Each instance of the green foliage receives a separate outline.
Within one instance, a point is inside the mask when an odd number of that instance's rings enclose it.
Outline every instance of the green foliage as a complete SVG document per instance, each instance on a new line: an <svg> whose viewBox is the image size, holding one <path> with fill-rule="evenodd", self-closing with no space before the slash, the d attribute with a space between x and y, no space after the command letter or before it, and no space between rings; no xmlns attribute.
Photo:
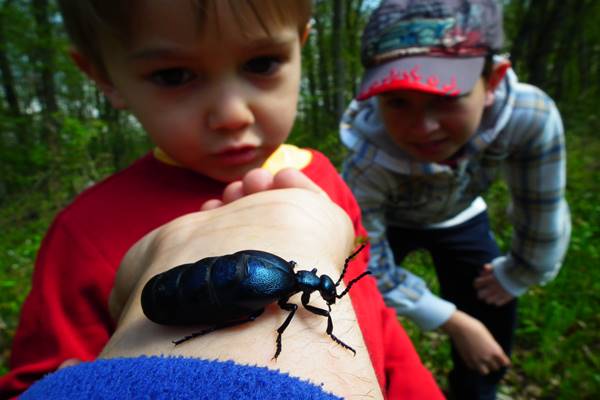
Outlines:
<svg viewBox="0 0 600 400"><path fill-rule="evenodd" d="M288 142L296 145L300 147L306 147L315 149L327 155L333 164L340 170L344 158L348 151L342 146L336 131L323 132L318 136L316 138L314 133L305 131L304 129L295 128L290 135Z"/></svg>
<svg viewBox="0 0 600 400"><path fill-rule="evenodd" d="M112 110L98 91L74 66L68 56L69 45L61 27L55 1L50 1L47 21L36 20L32 11L32 1L0 1L0 168L0 345L0 374L7 372L7 357L18 319L18 312L29 289L33 262L42 237L57 211L85 188L126 165L149 148L150 144L137 123L126 114ZM522 80L535 82L555 98L563 115L567 133L568 165L568 198L573 217L573 235L569 252L562 270L556 280L541 288L534 288L520 300L520 311L513 365L502 392L514 399L549 398L595 398L600 391L600 271L600 186L597 172L600 168L600 120L597 110L600 97L600 25L594 22L600 18L600 2L593 0L544 1L506 0L507 49L513 53L515 66ZM333 35L333 17L336 2L316 0L313 31L303 51L303 77L298 119L289 142L323 151L339 168L345 154L337 136L336 82L340 82L344 102L350 100L360 79L359 36L367 16L366 10L377 2L368 0L343 0L343 28ZM425 363L444 386L450 363L448 338L436 332L420 332L410 321L402 320ZM501 247L506 250L510 244L511 230L506 214L508 194L506 186L498 182L487 195L493 229ZM424 277L433 289L437 289L435 276L428 254L416 253L409 257L406 266ZM50 66L52 78L43 74ZM343 62L331 58L338 53Z"/></svg>
<svg viewBox="0 0 600 400"><path fill-rule="evenodd" d="M33 263L42 238L55 211L54 207L46 200L45 196L38 194L30 194L15 199L0 208L0 229L3 233L0 238L0 376L7 371L7 359L12 338L17 325L19 312L26 295L29 291Z"/></svg>

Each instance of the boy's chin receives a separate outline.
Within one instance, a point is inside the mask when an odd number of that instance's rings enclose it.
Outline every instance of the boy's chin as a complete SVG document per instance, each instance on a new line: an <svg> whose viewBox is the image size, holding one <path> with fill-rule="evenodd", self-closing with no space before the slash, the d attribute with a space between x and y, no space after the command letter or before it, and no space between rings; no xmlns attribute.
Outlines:
<svg viewBox="0 0 600 400"><path fill-rule="evenodd" d="M256 168L260 167L260 163L256 165L252 164L242 165L234 168L223 168L218 170L210 171L195 171L195 172L208 177L216 181L226 184L243 179L248 172Z"/></svg>
<svg viewBox="0 0 600 400"><path fill-rule="evenodd" d="M427 163L431 163L444 164L449 165L454 164L454 160L457 158L460 153L460 149L429 149L429 151L425 151L422 149L404 149L415 159L421 162Z"/></svg>
<svg viewBox="0 0 600 400"><path fill-rule="evenodd" d="M427 163L448 164L452 164L454 159L453 155L444 154L436 155L425 155L417 153L411 154L413 158L420 162Z"/></svg>

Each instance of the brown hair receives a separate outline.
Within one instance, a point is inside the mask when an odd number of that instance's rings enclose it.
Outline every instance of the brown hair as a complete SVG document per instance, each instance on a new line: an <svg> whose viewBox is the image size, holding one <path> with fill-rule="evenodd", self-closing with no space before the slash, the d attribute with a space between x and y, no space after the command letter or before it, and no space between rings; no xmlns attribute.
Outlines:
<svg viewBox="0 0 600 400"><path fill-rule="evenodd" d="M139 0L58 0L65 28L74 46L97 67L105 72L100 42L100 33L109 34L126 41L130 34L130 25L131 17L135 11L135 5ZM312 10L312 0L189 0L198 10L199 25L208 18L214 17L214 12L217 2L228 1L230 8L233 12L243 35L243 27L257 22L266 33L270 35L269 26L274 23L279 24L297 23L299 35L303 33L310 19Z"/></svg>

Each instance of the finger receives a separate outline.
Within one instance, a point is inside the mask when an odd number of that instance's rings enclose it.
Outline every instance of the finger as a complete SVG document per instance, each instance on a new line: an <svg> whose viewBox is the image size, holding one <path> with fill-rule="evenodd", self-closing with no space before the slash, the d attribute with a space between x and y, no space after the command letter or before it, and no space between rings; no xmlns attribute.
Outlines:
<svg viewBox="0 0 600 400"><path fill-rule="evenodd" d="M487 282L484 277L479 277L474 280L474 286L477 290L478 289L485 287L487 285L486 281Z"/></svg>
<svg viewBox="0 0 600 400"><path fill-rule="evenodd" d="M250 171L245 175L242 181L243 187L243 191L244 195L252 194L271 189L273 188L274 176L267 170L262 168L258 168Z"/></svg>
<svg viewBox="0 0 600 400"><path fill-rule="evenodd" d="M500 306L504 304L504 302L502 296L503 295L497 294L490 294L492 295L488 295L485 300L488 304L491 304L496 306Z"/></svg>
<svg viewBox="0 0 600 400"><path fill-rule="evenodd" d="M478 291L478 298L482 301L488 304L498 306L505 304L504 298L502 294L497 293L494 288L489 288Z"/></svg>
<svg viewBox="0 0 600 400"><path fill-rule="evenodd" d="M222 201L218 199L212 199L207 201L201 206L200 210L203 211L207 211L215 209L220 207L223 205L223 201Z"/></svg>
<svg viewBox="0 0 600 400"><path fill-rule="evenodd" d="M502 353L497 355L496 357L496 361L498 365L498 368L505 367L507 367L511 365L510 359L503 351Z"/></svg>
<svg viewBox="0 0 600 400"><path fill-rule="evenodd" d="M513 296L509 294L500 294L496 300L495 298L495 304L499 306L502 306L510 302L513 298Z"/></svg>
<svg viewBox="0 0 600 400"><path fill-rule="evenodd" d="M490 372L495 371L501 368L502 366L501 362L495 358L492 358L486 362L486 366L487 366Z"/></svg>
<svg viewBox="0 0 600 400"><path fill-rule="evenodd" d="M504 367L508 367L510 364L510 360L506 354L502 351L500 354L496 354L487 364L492 371L498 370Z"/></svg>
<svg viewBox="0 0 600 400"><path fill-rule="evenodd" d="M489 263L487 263L483 265L483 271L488 272L492 272L493 270L493 265Z"/></svg>
<svg viewBox="0 0 600 400"><path fill-rule="evenodd" d="M502 353L500 356L500 361L502 366L506 366L507 367L511 365L511 361L509 356L506 353L502 352Z"/></svg>
<svg viewBox="0 0 600 400"><path fill-rule="evenodd" d="M476 288L480 288L486 286L488 286L494 283L495 283L495 277L492 275L482 275L474 279L474 287Z"/></svg>
<svg viewBox="0 0 600 400"><path fill-rule="evenodd" d="M274 182L273 186L278 189L291 188L298 188L310 190L316 193L325 193L322 189L303 173L295 169L291 168L287 168L280 171L276 174L274 178Z"/></svg>
<svg viewBox="0 0 600 400"><path fill-rule="evenodd" d="M484 299L486 299L488 303L489 302L493 302L500 301L503 295L503 294L496 285L486 285L486 286L479 289L478 293L481 297L479 298Z"/></svg>
<svg viewBox="0 0 600 400"><path fill-rule="evenodd" d="M484 286L484 287L478 289L477 292L477 297L481 300L486 300L492 297L493 293L493 289L492 288L488 286Z"/></svg>
<svg viewBox="0 0 600 400"><path fill-rule="evenodd" d="M483 277L493 277L493 269L491 265L489 264L485 264L481 269L479 272L479 273L478 277L482 278Z"/></svg>
<svg viewBox="0 0 600 400"><path fill-rule="evenodd" d="M490 372L490 370L486 364L482 363L480 363L477 369L480 374L485 375L489 374Z"/></svg>
<svg viewBox="0 0 600 400"><path fill-rule="evenodd" d="M243 185L242 181L235 181L226 186L223 193L223 203L226 204L230 203L243 197L244 195Z"/></svg>

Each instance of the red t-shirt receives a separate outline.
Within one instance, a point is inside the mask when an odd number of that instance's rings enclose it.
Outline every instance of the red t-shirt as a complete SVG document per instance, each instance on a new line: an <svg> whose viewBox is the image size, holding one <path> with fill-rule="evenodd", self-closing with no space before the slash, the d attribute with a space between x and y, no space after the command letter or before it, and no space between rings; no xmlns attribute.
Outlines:
<svg viewBox="0 0 600 400"><path fill-rule="evenodd" d="M11 371L0 379L0 398L18 395L45 374L54 371L64 359L94 360L115 329L108 310L108 298L121 259L133 244L150 231L182 215L197 211L206 200L221 197L224 184L179 167L168 165L148 154L127 168L85 191L57 216L43 241L36 261L31 291L23 306L20 323L14 338L11 357ZM424 368L411 342L397 320L395 312L385 306L374 279L366 278L349 292L376 373L386 397L394 399L404 398L427 399L443 397L428 370ZM311 150L312 160L301 170L327 192L331 199L349 214L357 235L366 235L360 220L360 211L354 197L328 159L320 153ZM366 269L368 253L364 250L351 265L346 277L354 277Z"/></svg>

